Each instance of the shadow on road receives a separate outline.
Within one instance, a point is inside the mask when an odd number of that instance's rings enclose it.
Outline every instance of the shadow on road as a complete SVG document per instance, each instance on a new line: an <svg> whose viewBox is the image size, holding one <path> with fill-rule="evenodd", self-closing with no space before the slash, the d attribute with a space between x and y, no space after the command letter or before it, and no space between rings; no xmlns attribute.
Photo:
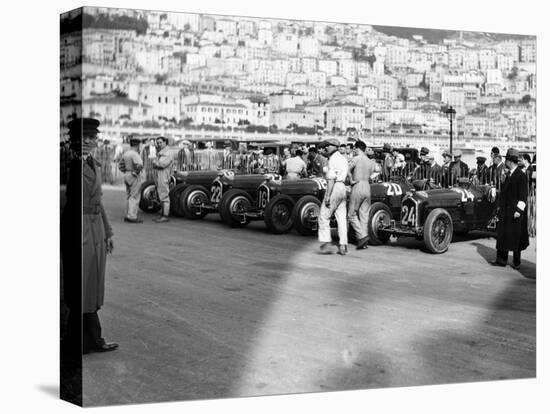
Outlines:
<svg viewBox="0 0 550 414"><path fill-rule="evenodd" d="M521 265L517 271L519 273L524 277L528 279L536 280L536 264L528 260L522 259ZM496 249L488 247L482 244L478 243L469 243L474 246L475 246L478 254L486 260L489 265L496 259ZM509 259L509 264L511 261L511 256Z"/></svg>

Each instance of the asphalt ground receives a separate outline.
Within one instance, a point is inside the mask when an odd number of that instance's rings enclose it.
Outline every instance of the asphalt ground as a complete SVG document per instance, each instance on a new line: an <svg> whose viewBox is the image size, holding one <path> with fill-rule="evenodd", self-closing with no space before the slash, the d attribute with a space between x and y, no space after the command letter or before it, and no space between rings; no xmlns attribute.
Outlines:
<svg viewBox="0 0 550 414"><path fill-rule="evenodd" d="M445 254L435 256L424 251L421 241L403 238L389 244L358 251L351 248L349 256L319 255L316 237L304 237L297 234L271 235L260 221L240 230L223 226L217 214L198 221L174 218L169 223L155 224L151 215L141 214L144 224L123 223L124 193L120 187L104 188L104 203L115 234L115 252L108 257L105 304L99 313L106 340L119 342L120 348L113 352L83 356L84 405L102 405L394 387L530 378L536 377L536 286L535 275L535 239L524 253L521 270L489 266L495 255L495 240L479 232L455 240Z"/></svg>

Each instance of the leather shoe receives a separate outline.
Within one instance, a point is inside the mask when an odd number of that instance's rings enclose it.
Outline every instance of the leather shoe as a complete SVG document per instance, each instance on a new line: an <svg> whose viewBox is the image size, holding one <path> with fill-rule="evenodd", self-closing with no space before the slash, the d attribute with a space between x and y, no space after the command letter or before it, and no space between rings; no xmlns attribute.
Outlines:
<svg viewBox="0 0 550 414"><path fill-rule="evenodd" d="M320 254L331 254L333 253L332 246L331 248L332 244L329 242L324 242L326 243L322 243L320 247Z"/></svg>
<svg viewBox="0 0 550 414"><path fill-rule="evenodd" d="M368 248L368 236L367 236L358 240L356 247L357 250L366 249Z"/></svg>
<svg viewBox="0 0 550 414"><path fill-rule="evenodd" d="M339 254L343 256L347 254L348 252L348 250L347 245L339 245L338 251L338 255Z"/></svg>
<svg viewBox="0 0 550 414"><path fill-rule="evenodd" d="M120 346L116 343L105 343L100 347L98 348L98 352L107 352L112 351L118 348Z"/></svg>
<svg viewBox="0 0 550 414"><path fill-rule="evenodd" d="M516 263L518 264L514 263L511 266L511 267L516 270L519 269L521 262L520 263Z"/></svg>
<svg viewBox="0 0 550 414"><path fill-rule="evenodd" d="M139 219L140 218L133 219L126 217L124 219L125 222L132 223L143 223L143 220Z"/></svg>
<svg viewBox="0 0 550 414"><path fill-rule="evenodd" d="M116 343L106 343L98 347L90 348L86 348L83 350L83 354L86 354L98 352L107 352L112 351L118 348L119 345Z"/></svg>
<svg viewBox="0 0 550 414"><path fill-rule="evenodd" d="M501 262L497 260L498 261L496 261L491 262L492 267L493 266L497 266L504 267L506 266L506 263Z"/></svg>

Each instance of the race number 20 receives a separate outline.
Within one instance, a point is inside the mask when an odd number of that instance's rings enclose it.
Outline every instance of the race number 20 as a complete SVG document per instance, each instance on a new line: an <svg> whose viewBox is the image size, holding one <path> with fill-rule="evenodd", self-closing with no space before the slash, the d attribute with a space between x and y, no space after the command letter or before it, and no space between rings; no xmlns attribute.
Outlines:
<svg viewBox="0 0 550 414"><path fill-rule="evenodd" d="M398 196L402 194L402 190L400 185L395 183L384 183L384 185L386 188L386 194L389 196Z"/></svg>

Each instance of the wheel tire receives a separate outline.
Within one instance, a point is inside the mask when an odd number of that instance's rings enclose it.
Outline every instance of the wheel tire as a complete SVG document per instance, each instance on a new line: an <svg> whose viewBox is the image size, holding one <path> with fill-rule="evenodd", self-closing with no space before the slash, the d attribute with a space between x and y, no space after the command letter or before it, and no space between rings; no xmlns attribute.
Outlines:
<svg viewBox="0 0 550 414"><path fill-rule="evenodd" d="M140 198L139 207L143 212L148 213L156 213L161 210L162 207L160 202L154 181L150 180L145 182L141 185L140 192Z"/></svg>
<svg viewBox="0 0 550 414"><path fill-rule="evenodd" d="M235 213L244 207L253 205L253 199L246 191L238 189L231 189L223 195L219 203L219 213L222 221L232 227L245 227L249 223L247 220L244 224L239 217Z"/></svg>
<svg viewBox="0 0 550 414"><path fill-rule="evenodd" d="M387 243L390 237L390 233L379 233L378 229L382 224L389 225L392 218L391 212L389 208L386 204L380 202L376 202L370 207L369 212L368 227L369 243L372 245L381 245Z"/></svg>
<svg viewBox="0 0 550 414"><path fill-rule="evenodd" d="M424 225L424 242L427 248L431 253L438 254L444 253L448 248L453 236L453 225L451 215L444 209L440 208L436 208L429 213Z"/></svg>
<svg viewBox="0 0 550 414"><path fill-rule="evenodd" d="M206 203L209 199L209 194L208 190L204 187L199 185L191 185L184 189L180 196L178 200L178 208L181 209L183 216L188 219L195 220L204 218L208 214L208 210L199 210L194 206L195 202L201 200Z"/></svg>
<svg viewBox="0 0 550 414"><path fill-rule="evenodd" d="M314 215L318 218L319 216L321 203L315 196L304 196L297 201L293 209L292 216L294 227L298 233L304 236L314 235L318 229L312 228L307 218Z"/></svg>
<svg viewBox="0 0 550 414"><path fill-rule="evenodd" d="M182 193L188 185L184 183L181 183L172 188L169 193L170 201L170 213L175 216L180 217L184 216L181 210L180 206L179 199Z"/></svg>
<svg viewBox="0 0 550 414"><path fill-rule="evenodd" d="M266 207L264 221L269 231L275 234L284 234L289 232L293 226L292 212L294 205L294 201L288 195L278 194L270 200Z"/></svg>

